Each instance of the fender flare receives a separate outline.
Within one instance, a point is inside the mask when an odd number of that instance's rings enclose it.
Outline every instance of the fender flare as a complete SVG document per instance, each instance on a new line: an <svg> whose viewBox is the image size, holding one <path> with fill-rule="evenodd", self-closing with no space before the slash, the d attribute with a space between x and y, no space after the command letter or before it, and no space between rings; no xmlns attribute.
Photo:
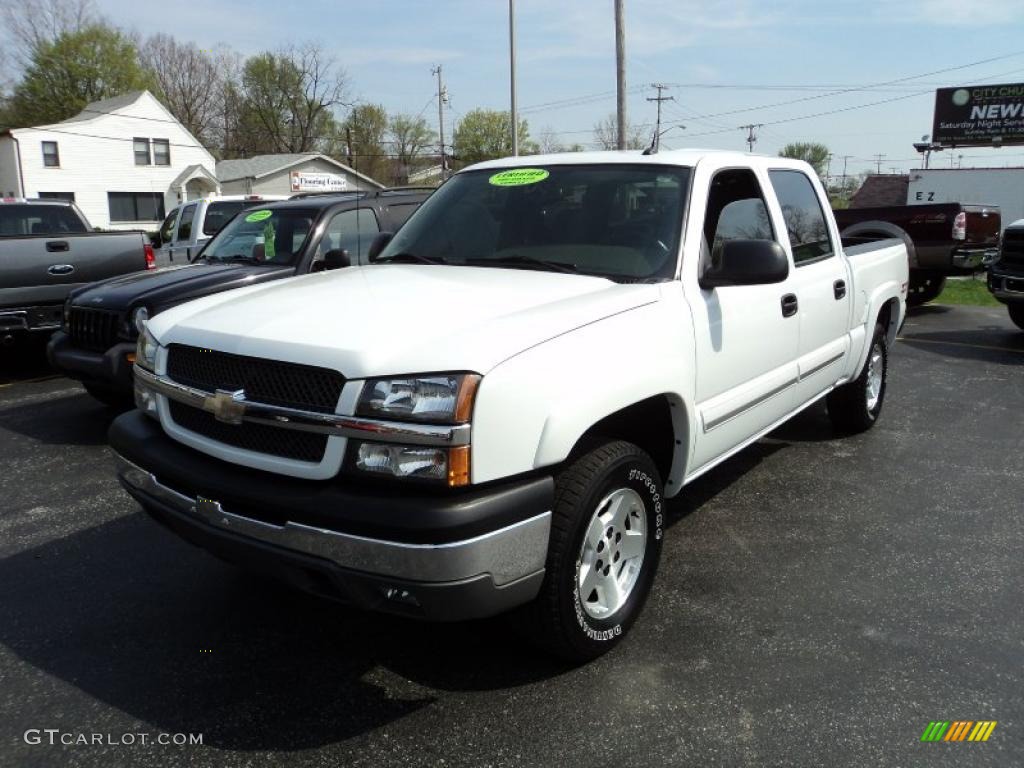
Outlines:
<svg viewBox="0 0 1024 768"><path fill-rule="evenodd" d="M904 229L893 223L879 220L861 222L851 225L841 231L841 237L862 237L883 236L879 239L895 238L903 241L907 249L909 269L919 269L915 246L913 241Z"/></svg>

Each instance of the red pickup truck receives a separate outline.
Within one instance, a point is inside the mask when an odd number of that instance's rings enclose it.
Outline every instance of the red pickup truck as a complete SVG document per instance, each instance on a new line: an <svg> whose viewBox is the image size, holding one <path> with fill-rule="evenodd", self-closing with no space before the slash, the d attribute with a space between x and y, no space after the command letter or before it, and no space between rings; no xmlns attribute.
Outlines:
<svg viewBox="0 0 1024 768"><path fill-rule="evenodd" d="M1001 220L999 208L995 206L967 205L956 203L858 208L834 210L843 238L870 240L896 237L905 241L909 255L910 281L907 303L912 306L923 304L936 298L943 290L947 276L974 273L994 261L998 254Z"/></svg>

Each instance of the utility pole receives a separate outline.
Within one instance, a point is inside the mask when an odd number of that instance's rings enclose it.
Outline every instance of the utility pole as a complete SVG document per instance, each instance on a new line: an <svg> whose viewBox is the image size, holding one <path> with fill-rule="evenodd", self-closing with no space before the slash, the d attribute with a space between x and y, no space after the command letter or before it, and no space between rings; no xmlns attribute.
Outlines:
<svg viewBox="0 0 1024 768"><path fill-rule="evenodd" d="M758 138L755 132L758 128L763 127L763 124L749 124L740 126L740 130L747 130L748 134L747 141L750 153L754 152L754 146L757 142Z"/></svg>
<svg viewBox="0 0 1024 768"><path fill-rule="evenodd" d="M447 98L442 78L442 69L441 65L437 65L431 72L437 77L438 97L439 135L441 174L442 183L446 178L447 165L445 151L444 131L443 106Z"/></svg>
<svg viewBox="0 0 1024 768"><path fill-rule="evenodd" d="M842 185L843 190L847 189L846 188L847 172L847 164L849 159L852 159L853 156L847 155L842 156L843 162Z"/></svg>
<svg viewBox="0 0 1024 768"><path fill-rule="evenodd" d="M626 104L625 49L624 0L614 0L615 24L616 61L617 125L617 149L626 150L626 129L627 125Z"/></svg>
<svg viewBox="0 0 1024 768"><path fill-rule="evenodd" d="M348 165L355 170L356 168L354 162L352 144L352 135L351 128L346 127L345 131L346 137L346 152Z"/></svg>
<svg viewBox="0 0 1024 768"><path fill-rule="evenodd" d="M827 162L825 178L825 183L826 193L829 189L830 174L831 164L833 157L832 153L828 153L827 158Z"/></svg>
<svg viewBox="0 0 1024 768"><path fill-rule="evenodd" d="M874 156L876 163L876 171L877 175L881 175L881 164L883 160L886 156L885 154L875 154Z"/></svg>
<svg viewBox="0 0 1024 768"><path fill-rule="evenodd" d="M515 23L514 0L509 0L509 28L510 50L510 102L511 124L511 153L514 157L519 155L518 140L518 128L516 86L516 65L515 52L516 48L515 35Z"/></svg>
<svg viewBox="0 0 1024 768"><path fill-rule="evenodd" d="M660 130L661 120L662 101L673 101L674 97L662 96L662 91L668 89L667 85L652 83L651 87L656 89L658 94L656 97L649 97L645 100L650 101L657 102L657 114L655 130L651 145L651 152L657 152L660 144L661 128Z"/></svg>

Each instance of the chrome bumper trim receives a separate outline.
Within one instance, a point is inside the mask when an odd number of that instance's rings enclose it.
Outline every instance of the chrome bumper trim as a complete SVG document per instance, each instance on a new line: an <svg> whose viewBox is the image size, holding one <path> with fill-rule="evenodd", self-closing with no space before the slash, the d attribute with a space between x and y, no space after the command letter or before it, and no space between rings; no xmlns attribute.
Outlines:
<svg viewBox="0 0 1024 768"><path fill-rule="evenodd" d="M551 511L471 539L443 544L412 544L380 540L289 522L279 526L229 512L215 500L190 498L159 482L153 474L139 467L115 452L119 478L128 486L199 522L221 530L294 551L322 558L342 567L394 579L425 582L452 582L490 574L495 585L499 587L544 569L551 521Z"/></svg>
<svg viewBox="0 0 1024 768"><path fill-rule="evenodd" d="M241 400L235 404L242 413L233 423L241 421L273 426L278 428L371 440L397 442L413 445L439 446L443 447L469 445L471 425L441 426L377 420L352 416L314 412ZM157 375L137 365L134 369L136 383L170 399L201 410L209 410L216 393L204 391L178 383L169 378Z"/></svg>

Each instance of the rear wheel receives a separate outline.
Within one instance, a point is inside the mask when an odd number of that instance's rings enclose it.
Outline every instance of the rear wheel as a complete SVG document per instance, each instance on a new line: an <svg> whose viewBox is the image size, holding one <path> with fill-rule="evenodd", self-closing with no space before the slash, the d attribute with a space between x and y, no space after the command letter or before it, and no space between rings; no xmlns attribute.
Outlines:
<svg viewBox="0 0 1024 768"><path fill-rule="evenodd" d="M884 326L877 324L874 331L868 356L863 368L856 379L833 390L827 397L827 406L829 415L834 427L843 433L856 433L868 430L875 424L881 412L886 392L887 370L887 343Z"/></svg>
<svg viewBox="0 0 1024 768"><path fill-rule="evenodd" d="M942 293L946 282L946 277L940 273L918 270L913 270L910 275L907 299L908 306L919 306L935 299Z"/></svg>
<svg viewBox="0 0 1024 768"><path fill-rule="evenodd" d="M620 642L641 611L651 587L661 553L664 497L662 483L652 459L636 445L622 441L591 442L556 478L556 490L545 576L541 591L535 601L523 609L527 620L524 628L533 641L567 659L580 662L598 657Z"/></svg>
<svg viewBox="0 0 1024 768"><path fill-rule="evenodd" d="M1008 305L1008 311L1011 319L1020 329L1024 330L1024 303L1014 303Z"/></svg>

